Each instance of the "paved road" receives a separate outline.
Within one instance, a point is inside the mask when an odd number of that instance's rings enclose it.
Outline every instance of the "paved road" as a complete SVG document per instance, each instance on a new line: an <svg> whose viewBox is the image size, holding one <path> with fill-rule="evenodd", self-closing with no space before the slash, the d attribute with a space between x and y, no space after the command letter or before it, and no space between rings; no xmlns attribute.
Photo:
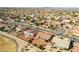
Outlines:
<svg viewBox="0 0 79 59"><path fill-rule="evenodd" d="M1 32L0 30L0 35L2 35L7 37L17 42L18 48L18 52L20 52L22 48L27 44L25 43L29 43L27 42L26 42L18 38L8 34L5 32Z"/></svg>
<svg viewBox="0 0 79 59"><path fill-rule="evenodd" d="M11 24L22 25L26 27L38 29L40 31L46 31L50 32L54 34L53 31L49 30L50 29L40 28L39 27L32 25L30 25L26 23L21 23L8 21L0 21L0 22L7 23Z"/></svg>

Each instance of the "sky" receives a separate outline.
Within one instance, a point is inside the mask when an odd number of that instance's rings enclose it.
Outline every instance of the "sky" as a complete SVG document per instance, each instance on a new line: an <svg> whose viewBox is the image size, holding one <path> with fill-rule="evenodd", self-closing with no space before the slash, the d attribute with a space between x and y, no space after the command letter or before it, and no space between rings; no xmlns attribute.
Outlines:
<svg viewBox="0 0 79 59"><path fill-rule="evenodd" d="M79 7L79 0L0 0L0 7ZM55 52L51 53L50 52L44 53L46 52L42 53L41 52L39 53L33 53L35 52L29 53L31 52L27 53L20 53L22 52L18 53L17 52L15 53L6 53L8 52L4 53L3 52L1 53L0 51L0 58L3 59L34 59L32 58L37 59L47 59L51 58L55 59L79 59L79 53L73 53L75 52L71 53L67 52L69 53L66 53L62 52L64 53L55 53L57 52L53 53ZM62 57L63 58L61 58L61 57Z"/></svg>
<svg viewBox="0 0 79 59"><path fill-rule="evenodd" d="M0 7L79 7L79 1L77 0L0 0Z"/></svg>

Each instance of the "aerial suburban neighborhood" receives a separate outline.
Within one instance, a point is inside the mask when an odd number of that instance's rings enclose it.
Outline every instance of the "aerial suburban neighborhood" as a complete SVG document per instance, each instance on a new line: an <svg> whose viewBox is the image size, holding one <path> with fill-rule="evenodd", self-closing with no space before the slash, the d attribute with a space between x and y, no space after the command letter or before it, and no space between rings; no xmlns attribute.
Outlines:
<svg viewBox="0 0 79 59"><path fill-rule="evenodd" d="M77 8L47 8L49 7L45 8L41 8L43 7L37 8L38 7L34 8L0 8L0 52L79 52L79 9Z"/></svg>

